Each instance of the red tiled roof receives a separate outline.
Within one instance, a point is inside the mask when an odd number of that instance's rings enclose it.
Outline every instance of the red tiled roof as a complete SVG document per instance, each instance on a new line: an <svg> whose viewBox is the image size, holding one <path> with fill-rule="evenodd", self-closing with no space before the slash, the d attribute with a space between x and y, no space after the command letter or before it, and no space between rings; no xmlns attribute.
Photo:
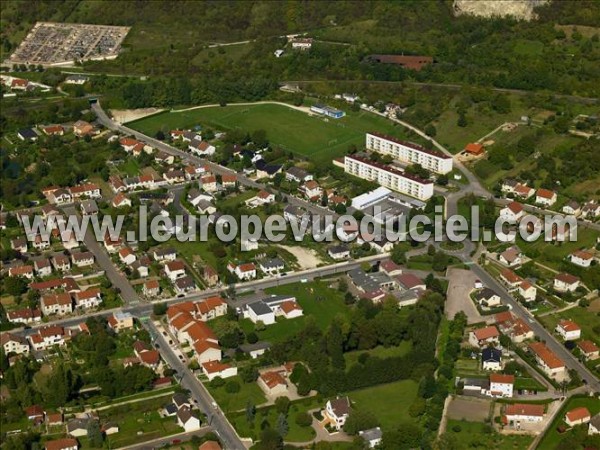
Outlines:
<svg viewBox="0 0 600 450"><path fill-rule="evenodd" d="M583 353L587 354L597 352L600 350L598 346L593 342L589 340L582 340L577 343L578 347L580 348Z"/></svg>
<svg viewBox="0 0 600 450"><path fill-rule="evenodd" d="M567 332L572 331L580 331L581 329L579 325L578 325L574 322L570 320L563 319L559 321L558 326Z"/></svg>
<svg viewBox="0 0 600 450"><path fill-rule="evenodd" d="M271 389L279 385L287 385L285 380L281 374L277 372L273 371L269 371L261 374L260 377L263 382Z"/></svg>
<svg viewBox="0 0 600 450"><path fill-rule="evenodd" d="M537 190L536 196L548 199L552 199L555 194L553 191L541 188Z"/></svg>
<svg viewBox="0 0 600 450"><path fill-rule="evenodd" d="M510 269L506 269L502 270L501 275L506 281L512 284L512 283L516 283L522 281L522 278L520 277Z"/></svg>
<svg viewBox="0 0 600 450"><path fill-rule="evenodd" d="M591 417L590 411L587 408L583 407L578 407L571 410L566 413L566 417L570 422L579 421Z"/></svg>
<svg viewBox="0 0 600 450"><path fill-rule="evenodd" d="M153 365L155 365L159 363L160 359L160 355L158 351L156 350L147 350L139 353L139 357L142 362L146 364Z"/></svg>
<svg viewBox="0 0 600 450"><path fill-rule="evenodd" d="M579 278L575 276L568 273L561 273L557 275L556 274L555 279L570 285L575 283L579 281Z"/></svg>
<svg viewBox="0 0 600 450"><path fill-rule="evenodd" d="M282 303L281 302L280 307L283 312L287 314L295 310L299 310L301 311L302 309L299 304L294 301L286 301Z"/></svg>
<svg viewBox="0 0 600 450"><path fill-rule="evenodd" d="M229 364L222 363L218 361L207 361L209 362L202 363L202 365L205 371L210 374L220 372L225 370L231 367Z"/></svg>
<svg viewBox="0 0 600 450"><path fill-rule="evenodd" d="M544 343L540 342L530 343L529 347L546 365L552 369L564 367L564 362L555 355Z"/></svg>
<svg viewBox="0 0 600 450"><path fill-rule="evenodd" d="M523 404L517 403L508 405L507 406L505 412L506 415L511 415L534 416L544 416L544 405L530 404Z"/></svg>
<svg viewBox="0 0 600 450"><path fill-rule="evenodd" d="M185 270L185 265L182 261L178 260L174 260L176 261L171 261L166 264L167 269L172 272L174 271Z"/></svg>
<svg viewBox="0 0 600 450"><path fill-rule="evenodd" d="M484 152L484 148L482 144L480 143L470 143L465 146L465 151L468 153L475 154L473 155L478 155Z"/></svg>
<svg viewBox="0 0 600 450"><path fill-rule="evenodd" d="M45 442L45 450L62 450L73 447L78 447L78 443L76 439L72 438L64 438L60 439Z"/></svg>
<svg viewBox="0 0 600 450"><path fill-rule="evenodd" d="M517 214L523 211L524 207L521 203L514 201L510 203L506 206L514 213Z"/></svg>
<svg viewBox="0 0 600 450"><path fill-rule="evenodd" d="M496 374L490 374L490 382L494 383L509 384L514 384L515 380L515 379L514 375Z"/></svg>
<svg viewBox="0 0 600 450"><path fill-rule="evenodd" d="M490 326L484 328L473 330L473 332L475 336L478 340L484 340L495 337L499 336L499 332L497 328L494 326Z"/></svg>

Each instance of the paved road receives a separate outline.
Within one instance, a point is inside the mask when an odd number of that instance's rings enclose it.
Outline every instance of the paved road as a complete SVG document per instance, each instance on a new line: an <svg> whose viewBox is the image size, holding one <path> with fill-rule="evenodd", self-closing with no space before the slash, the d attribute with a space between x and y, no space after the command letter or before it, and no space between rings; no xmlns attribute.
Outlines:
<svg viewBox="0 0 600 450"><path fill-rule="evenodd" d="M208 166L213 173L221 175L226 174L236 174L239 183L248 187L255 189L272 191L272 189L245 176L232 170L169 145L164 142L148 136L111 120L102 108L98 102L91 107L98 117L98 122L108 128L121 133L132 136L136 139L162 151L168 154L182 158L182 160L198 165ZM336 218L339 216L330 210L293 196L282 193L282 196L287 198L289 204L296 206L302 207L313 214L328 214ZM276 102L261 102L264 103L278 103Z"/></svg>
<svg viewBox="0 0 600 450"><path fill-rule="evenodd" d="M538 322L534 318L531 313L527 310L509 294L505 287L494 278L479 265L473 264L471 269L485 285L496 291L501 297L504 303L512 306L512 312L526 320L534 332L559 358L563 360L568 368L577 370L582 379L586 381L588 386L592 391L600 392L600 381L582 364L548 331Z"/></svg>
<svg viewBox="0 0 600 450"><path fill-rule="evenodd" d="M214 428L226 449L237 450L245 449L244 445L232 426L204 385L197 379L189 368L183 363L179 359L171 347L152 321L145 321L144 325L148 330L153 338L153 342L158 345L158 349L162 357L177 373L182 387L189 390L192 398L203 412L207 415L209 425Z"/></svg>
<svg viewBox="0 0 600 450"><path fill-rule="evenodd" d="M84 242L89 251L95 255L96 261L105 272L114 287L120 290L120 294L126 304L133 304L141 302L139 297L127 279L122 273L118 271L104 248L96 239L92 227L88 227L85 235ZM65 213L69 215L78 215L76 208L72 205L64 208Z"/></svg>

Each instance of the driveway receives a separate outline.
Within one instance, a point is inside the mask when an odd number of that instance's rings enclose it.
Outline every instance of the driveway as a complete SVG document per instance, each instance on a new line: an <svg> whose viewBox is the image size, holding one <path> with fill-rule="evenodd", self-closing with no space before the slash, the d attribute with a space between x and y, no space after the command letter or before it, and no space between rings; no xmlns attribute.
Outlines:
<svg viewBox="0 0 600 450"><path fill-rule="evenodd" d="M449 285L447 295L447 300L445 310L447 318L451 319L460 311L464 312L467 316L469 324L485 321L484 317L480 315L469 295L474 286L475 281L478 279L474 273L468 270L453 268L449 268L447 275L449 281Z"/></svg>

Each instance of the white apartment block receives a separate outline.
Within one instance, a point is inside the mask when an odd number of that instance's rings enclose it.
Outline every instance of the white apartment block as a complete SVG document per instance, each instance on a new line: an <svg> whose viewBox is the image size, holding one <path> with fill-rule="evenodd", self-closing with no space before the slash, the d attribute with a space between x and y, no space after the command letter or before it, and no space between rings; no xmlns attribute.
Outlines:
<svg viewBox="0 0 600 450"><path fill-rule="evenodd" d="M398 140L392 137L373 132L366 134L366 148L369 150L389 155L398 160L406 163L417 164L430 171L440 174L445 174L451 172L453 168L453 161L451 157L440 152L427 149L416 144Z"/></svg>
<svg viewBox="0 0 600 450"><path fill-rule="evenodd" d="M363 157L346 155L344 164L345 172L356 176L363 179L377 182L379 185L416 198L420 200L427 200L433 196L434 186L432 180L425 180L418 177L402 173L401 171L385 165L373 162Z"/></svg>

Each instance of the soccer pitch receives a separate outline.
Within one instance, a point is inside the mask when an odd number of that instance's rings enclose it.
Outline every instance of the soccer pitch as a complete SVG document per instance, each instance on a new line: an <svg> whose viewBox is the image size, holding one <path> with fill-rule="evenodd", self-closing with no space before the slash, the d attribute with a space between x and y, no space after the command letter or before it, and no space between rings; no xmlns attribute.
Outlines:
<svg viewBox="0 0 600 450"><path fill-rule="evenodd" d="M353 144L360 149L364 147L366 131L377 131L390 134L400 138L406 137L402 128L385 118L363 111L355 112L347 111L346 117L339 119L324 118L320 116L312 115L279 104L259 104L255 105L230 105L223 107L210 107L178 112L165 112L129 123L126 125L153 137L161 129L165 134L174 129L190 128L198 125L212 127L221 130L239 128L249 132L264 129L271 144L318 162L329 161L333 158L344 155L349 146Z"/></svg>

